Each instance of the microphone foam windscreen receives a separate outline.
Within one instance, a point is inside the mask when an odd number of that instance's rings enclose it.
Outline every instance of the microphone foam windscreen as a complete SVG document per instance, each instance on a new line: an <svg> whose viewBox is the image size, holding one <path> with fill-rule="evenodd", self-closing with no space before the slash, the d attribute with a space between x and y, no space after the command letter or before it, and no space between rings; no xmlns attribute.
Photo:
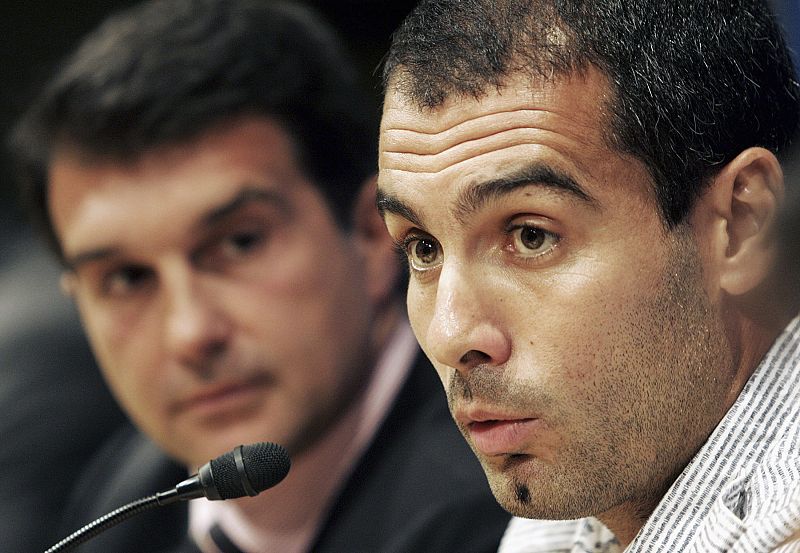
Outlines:
<svg viewBox="0 0 800 553"><path fill-rule="evenodd" d="M234 452L229 452L215 459L210 462L215 484L221 499L232 499L248 495L242 482L242 477L246 476L254 492L259 493L277 484L287 475L291 465L289 457L284 448L274 443L261 442L242 446L242 459L245 475L240 475L235 462Z"/></svg>

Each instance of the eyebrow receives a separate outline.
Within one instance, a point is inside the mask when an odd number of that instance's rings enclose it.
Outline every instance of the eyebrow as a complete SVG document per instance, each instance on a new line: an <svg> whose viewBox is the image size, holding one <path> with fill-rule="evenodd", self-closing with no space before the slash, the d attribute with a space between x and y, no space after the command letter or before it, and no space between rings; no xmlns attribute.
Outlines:
<svg viewBox="0 0 800 553"><path fill-rule="evenodd" d="M198 229L212 226L253 202L261 202L275 205L287 212L291 209L289 203L284 196L272 190L266 190L256 186L246 185L239 189L237 194L227 201L213 208L201 216L197 225ZM120 255L121 251L118 247L101 247L65 257L63 262L65 267L68 271L74 272L82 266L88 263L105 259Z"/></svg>
<svg viewBox="0 0 800 553"><path fill-rule="evenodd" d="M65 254L62 263L65 269L70 272L76 272L81 266L91 262L113 257L119 253L118 248L110 247L103 247L69 256Z"/></svg>
<svg viewBox="0 0 800 553"><path fill-rule="evenodd" d="M468 217L490 201L509 194L519 189L533 186L545 188L570 197L591 207L597 207L598 202L570 176L549 166L537 163L498 178L472 184L459 194L454 212L458 221L464 223ZM388 213L397 215L417 226L423 227L422 219L415 210L399 198L378 188L377 207L383 217Z"/></svg>
<svg viewBox="0 0 800 553"><path fill-rule="evenodd" d="M377 194L376 205L381 216L385 218L386 214L389 213L400 216L416 226L423 226L420 218L413 209L398 198L379 188L378 187Z"/></svg>
<svg viewBox="0 0 800 553"><path fill-rule="evenodd" d="M232 199L214 208L203 216L199 226L210 226L216 223L241 209L252 202L258 202L272 204L286 212L291 211L291 207L285 196L273 190L268 190L254 186L244 186Z"/></svg>

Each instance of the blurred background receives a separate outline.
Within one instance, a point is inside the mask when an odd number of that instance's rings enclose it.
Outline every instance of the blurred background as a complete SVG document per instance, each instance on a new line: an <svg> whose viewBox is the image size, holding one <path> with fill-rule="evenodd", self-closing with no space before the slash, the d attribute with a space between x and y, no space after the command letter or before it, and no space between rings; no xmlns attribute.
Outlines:
<svg viewBox="0 0 800 553"><path fill-rule="evenodd" d="M59 508L59 499L71 482L62 475L74 473L103 436L119 424L122 418L100 380L70 302L58 294L58 267L37 240L17 205L13 174L5 148L0 155L0 522L0 536L4 535L3 528L30 529L29 535L36 535L37 514L44 518ZM82 35L96 25L110 12L135 3L130 0L101 0L43 1L3 0L0 12L4 30L0 35L0 72L0 132L4 140L17 117L62 57L76 45ZM388 45L392 31L414 4L414 0L306 0L315 7L339 30L377 99L381 96L378 65ZM800 53L800 0L773 0L794 51ZM38 550L31 537L18 544L4 539L3 549L10 551ZM51 488L51 500L43 501L30 482ZM71 437L67 441L48 439L54 435ZM53 458L60 459L59 470L52 470Z"/></svg>
<svg viewBox="0 0 800 553"><path fill-rule="evenodd" d="M800 0L773 0L774 7L779 17L784 23L788 39L795 55L795 61L796 65L800 66Z"/></svg>

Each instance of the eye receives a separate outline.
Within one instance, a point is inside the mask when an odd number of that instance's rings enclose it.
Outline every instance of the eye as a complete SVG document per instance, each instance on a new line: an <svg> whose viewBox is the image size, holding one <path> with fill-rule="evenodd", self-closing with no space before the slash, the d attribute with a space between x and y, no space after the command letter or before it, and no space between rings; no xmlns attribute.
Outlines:
<svg viewBox="0 0 800 553"><path fill-rule="evenodd" d="M133 293L147 284L153 275L152 271L146 267L134 265L126 265L111 270L104 275L102 279L101 290L104 295L118 297L129 295Z"/></svg>
<svg viewBox="0 0 800 553"><path fill-rule="evenodd" d="M559 242L559 236L538 226L528 223L522 223L524 224L512 225L509 231L512 238L511 248L517 253L524 257L533 258L549 253Z"/></svg>
<svg viewBox="0 0 800 553"><path fill-rule="evenodd" d="M437 241L430 237L420 237L410 236L405 240L404 249L412 269L416 271L426 271L436 267L441 263L441 249Z"/></svg>
<svg viewBox="0 0 800 553"><path fill-rule="evenodd" d="M229 256L233 256L245 254L256 248L263 241L264 233L258 232L238 232L226 237L220 244L224 252Z"/></svg>
<svg viewBox="0 0 800 553"><path fill-rule="evenodd" d="M199 266L211 270L219 270L252 259L256 259L260 251L265 248L269 234L265 225L239 225L239 229L223 229L219 232L214 234L197 249L192 257Z"/></svg>

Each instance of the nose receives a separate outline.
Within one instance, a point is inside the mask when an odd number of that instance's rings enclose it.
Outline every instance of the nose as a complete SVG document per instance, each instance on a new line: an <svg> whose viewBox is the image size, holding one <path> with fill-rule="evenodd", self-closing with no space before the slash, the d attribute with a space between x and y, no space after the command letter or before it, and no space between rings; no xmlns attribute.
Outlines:
<svg viewBox="0 0 800 553"><path fill-rule="evenodd" d="M180 364L204 375L212 374L216 363L227 350L231 333L231 327L223 309L219 306L217 298L210 287L204 284L202 275L195 274L190 266L171 269L168 277L163 278L165 313L164 333L167 350L170 356Z"/></svg>
<svg viewBox="0 0 800 553"><path fill-rule="evenodd" d="M502 300L486 286L485 274L480 271L471 272L463 265L452 263L443 265L439 276L433 313L427 331L428 350L437 362L461 371L468 371L479 365L498 366L507 362L511 353L511 342L500 322L502 318ZM480 279L473 277L479 272L483 273Z"/></svg>

